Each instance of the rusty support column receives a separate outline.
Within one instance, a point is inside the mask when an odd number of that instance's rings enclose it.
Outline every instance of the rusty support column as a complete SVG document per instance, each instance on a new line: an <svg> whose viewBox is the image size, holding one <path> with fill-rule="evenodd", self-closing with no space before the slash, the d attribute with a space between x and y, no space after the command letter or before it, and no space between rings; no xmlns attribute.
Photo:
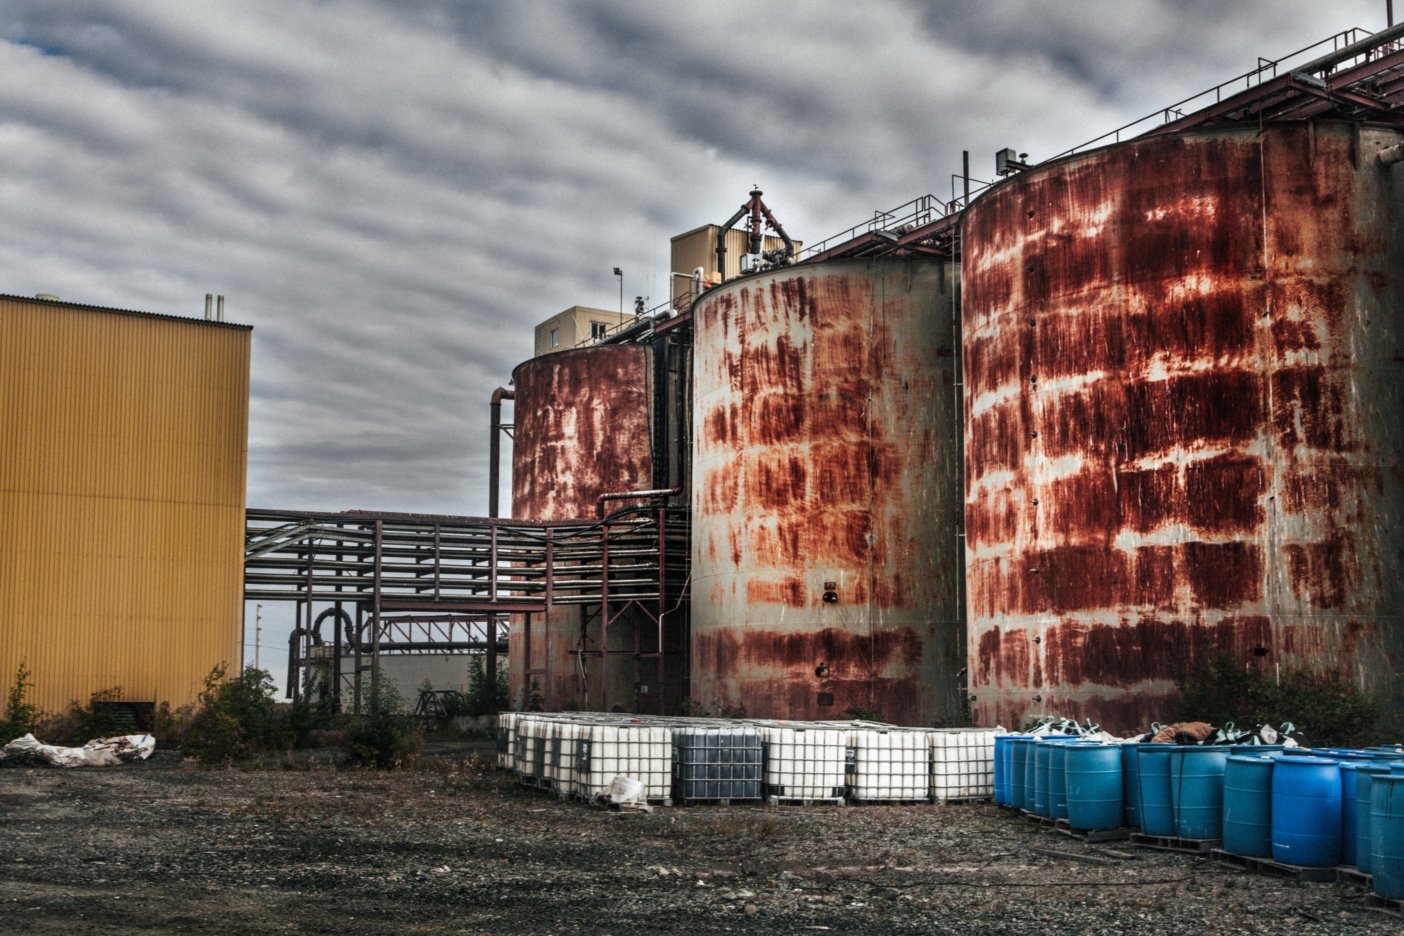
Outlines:
<svg viewBox="0 0 1404 936"><path fill-rule="evenodd" d="M608 584L609 572L609 526L607 522L601 528L601 672L600 680L601 688L601 710L609 711L609 646L608 633L610 617L609 590Z"/></svg>
<svg viewBox="0 0 1404 936"><path fill-rule="evenodd" d="M551 639L554 592L554 549L553 530L548 528L546 532L547 539L546 546L545 607L543 617L546 622L544 652L544 679L543 704L548 710L552 708L553 692L551 665Z"/></svg>
<svg viewBox="0 0 1404 936"><path fill-rule="evenodd" d="M378 699L379 676L379 661L381 637L382 567L383 521L376 520L374 526L374 565L371 627L373 635L371 672L372 694L373 701Z"/></svg>
<svg viewBox="0 0 1404 936"><path fill-rule="evenodd" d="M497 617L493 615L488 618L486 629L487 641L485 665L490 689L495 706L496 702L497 656Z"/></svg>

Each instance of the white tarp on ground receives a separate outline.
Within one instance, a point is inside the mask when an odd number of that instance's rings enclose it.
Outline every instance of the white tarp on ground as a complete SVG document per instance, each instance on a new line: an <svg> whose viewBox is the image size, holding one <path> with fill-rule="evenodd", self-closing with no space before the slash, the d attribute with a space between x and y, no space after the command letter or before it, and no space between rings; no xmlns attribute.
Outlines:
<svg viewBox="0 0 1404 936"><path fill-rule="evenodd" d="M81 747L65 747L42 744L30 733L0 748L0 761L12 758L33 762L42 762L61 767L110 766L134 759L146 760L155 749L155 738L149 735L134 735L91 740Z"/></svg>

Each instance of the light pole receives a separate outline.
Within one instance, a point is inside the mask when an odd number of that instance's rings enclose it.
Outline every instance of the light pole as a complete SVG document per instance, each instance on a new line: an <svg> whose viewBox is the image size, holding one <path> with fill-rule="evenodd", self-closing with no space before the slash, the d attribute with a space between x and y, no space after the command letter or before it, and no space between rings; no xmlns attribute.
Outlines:
<svg viewBox="0 0 1404 936"><path fill-rule="evenodd" d="M622 269L618 267L613 267L613 274L619 278L619 312L622 317L623 310L623 292Z"/></svg>

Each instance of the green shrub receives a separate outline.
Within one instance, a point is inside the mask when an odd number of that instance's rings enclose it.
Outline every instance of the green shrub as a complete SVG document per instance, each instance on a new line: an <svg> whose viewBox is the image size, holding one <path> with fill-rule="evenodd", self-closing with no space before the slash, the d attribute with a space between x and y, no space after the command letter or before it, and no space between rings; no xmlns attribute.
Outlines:
<svg viewBox="0 0 1404 936"><path fill-rule="evenodd" d="M206 676L199 707L181 745L183 750L198 757L204 763L227 763L246 758L257 752L281 746L282 732L273 697L275 687L269 672L248 665L236 679L228 679L225 665L220 663Z"/></svg>
<svg viewBox="0 0 1404 936"><path fill-rule="evenodd" d="M7 694L3 716L0 716L0 747L11 740L36 732L39 714L37 707L27 701L32 684L31 673L27 666L26 662L22 660L17 669L14 680Z"/></svg>
<svg viewBox="0 0 1404 936"><path fill-rule="evenodd" d="M1241 729L1264 723L1276 727L1287 721L1295 725L1313 746L1356 746L1387 740L1383 718L1386 709L1379 701L1344 680L1297 671L1284 671L1279 678L1220 654L1180 683L1182 701L1178 711L1178 720L1198 720L1218 726L1231 722Z"/></svg>
<svg viewBox="0 0 1404 936"><path fill-rule="evenodd" d="M469 680L468 689L462 700L461 711L455 714L474 716L493 715L508 708L509 704L509 693L505 662L500 657L497 661L497 671L491 680L486 671L485 654L476 654L471 657L469 664Z"/></svg>
<svg viewBox="0 0 1404 936"><path fill-rule="evenodd" d="M335 722L335 700L326 677L309 669L305 675L303 688L298 698L285 708L281 713L285 737L294 748L305 748L312 744L316 735L332 727Z"/></svg>
<svg viewBox="0 0 1404 936"><path fill-rule="evenodd" d="M365 699L364 713L345 716L343 745L352 764L389 769L409 764L420 751L423 737L412 715L407 713L404 700L388 679L373 680Z"/></svg>

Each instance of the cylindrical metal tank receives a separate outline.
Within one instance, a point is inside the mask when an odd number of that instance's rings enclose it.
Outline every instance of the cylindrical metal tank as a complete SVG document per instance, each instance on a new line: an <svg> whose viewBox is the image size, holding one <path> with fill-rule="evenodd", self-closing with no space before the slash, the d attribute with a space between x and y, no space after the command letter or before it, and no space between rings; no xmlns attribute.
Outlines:
<svg viewBox="0 0 1404 936"><path fill-rule="evenodd" d="M703 294L695 306L691 696L702 711L742 710L749 716L805 719L840 718L853 709L901 724L930 724L959 717L964 627L959 609L960 551L959 415L954 374L956 266L934 257L918 256L803 265L734 280Z"/></svg>
<svg viewBox="0 0 1404 936"><path fill-rule="evenodd" d="M512 467L513 517L535 520L594 518L597 498L603 493L647 489L653 484L650 440L652 405L651 350L644 344L596 345L543 355L520 363L513 372L515 394Z"/></svg>
<svg viewBox="0 0 1404 936"><path fill-rule="evenodd" d="M515 518L537 521L595 518L597 498L604 493L645 489L651 486L652 357L645 344L600 345L543 355L519 364L514 371L512 513ZM514 614L509 645L509 689L514 706L527 708L533 688L552 709L569 705L598 709L603 699L629 707L635 697L633 658L611 657L608 687L600 682L599 609L559 605L544 622L532 615L531 666L525 661L524 617ZM631 620L626 617L610 624L610 649L621 653L635 649ZM545 670L548 631L550 647L550 681L541 674L525 679L526 669Z"/></svg>
<svg viewBox="0 0 1404 936"><path fill-rule="evenodd" d="M1402 140L1397 130L1344 121L1220 127L1140 139L1026 171L990 190L967 210L963 232L963 334L969 639L975 716L978 723L1016 725L1026 715L1054 711L1122 732L1167 716L1180 679L1220 652L1271 673L1276 666L1344 676L1366 690L1399 694L1404 570L1398 533L1404 496L1399 457L1404 426L1400 211L1404 171L1381 165L1377 151Z"/></svg>

